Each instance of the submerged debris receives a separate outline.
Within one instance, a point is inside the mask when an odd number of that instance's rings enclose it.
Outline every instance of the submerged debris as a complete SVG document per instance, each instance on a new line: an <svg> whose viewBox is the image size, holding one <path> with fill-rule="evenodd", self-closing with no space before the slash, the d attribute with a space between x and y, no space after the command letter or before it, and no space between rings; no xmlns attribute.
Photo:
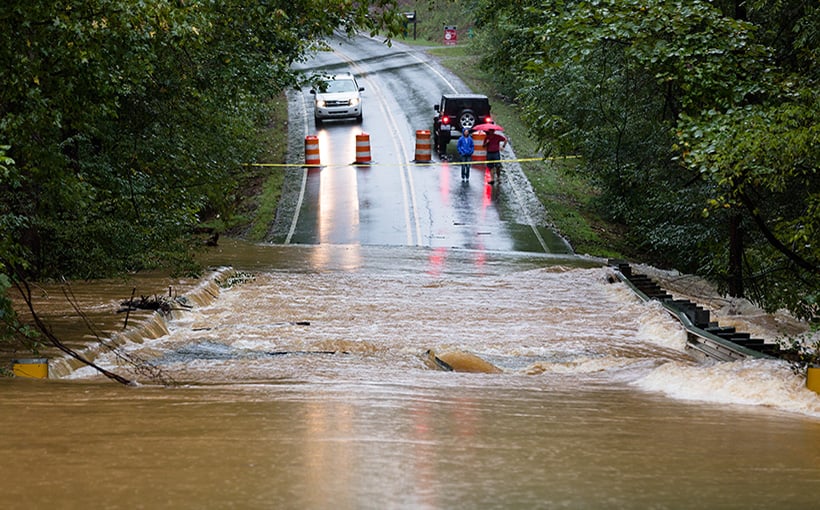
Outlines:
<svg viewBox="0 0 820 510"><path fill-rule="evenodd" d="M246 283L251 282L257 278L252 273L244 272L235 272L229 276L224 280L217 280L218 285L222 288L229 288Z"/></svg>
<svg viewBox="0 0 820 510"><path fill-rule="evenodd" d="M474 354L462 351L451 351L443 353L437 353L432 350L427 350L425 353L427 363L429 367L446 371L480 373L502 373L503 371L494 365Z"/></svg>
<svg viewBox="0 0 820 510"><path fill-rule="evenodd" d="M161 296L148 297L144 296L140 296L138 300L134 298L121 302L121 306L116 313L120 313L138 310L148 310L159 311L164 313L168 313L175 309L189 309L193 307L187 303L187 299L183 296L173 298Z"/></svg>

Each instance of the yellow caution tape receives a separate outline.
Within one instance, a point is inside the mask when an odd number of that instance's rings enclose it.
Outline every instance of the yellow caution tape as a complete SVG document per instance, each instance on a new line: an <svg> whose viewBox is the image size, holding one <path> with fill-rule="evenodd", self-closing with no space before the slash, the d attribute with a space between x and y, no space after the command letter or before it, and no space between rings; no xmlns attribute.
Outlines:
<svg viewBox="0 0 820 510"><path fill-rule="evenodd" d="M301 164L248 163L244 166L259 167L321 167L325 168L332 167L365 166L371 167L376 166L439 166L445 163L462 165L461 161L454 160L452 161L409 162L405 163L375 163L371 162L363 163L336 164L332 165L319 164L319 165L300 163ZM550 161L566 159L576 159L580 156L571 155L569 156L564 156L541 158L523 158L464 162L473 165L484 165L492 163L502 163L544 161Z"/></svg>

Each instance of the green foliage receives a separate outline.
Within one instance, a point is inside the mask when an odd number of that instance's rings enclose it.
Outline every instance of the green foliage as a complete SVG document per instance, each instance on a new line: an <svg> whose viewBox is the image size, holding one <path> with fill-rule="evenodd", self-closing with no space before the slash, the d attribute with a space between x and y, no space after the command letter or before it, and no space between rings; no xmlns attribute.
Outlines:
<svg viewBox="0 0 820 510"><path fill-rule="evenodd" d="M745 255L748 272L747 282L753 297L762 300L766 295L776 306L785 306L807 319L820 313L817 300L820 295L820 243L820 185L817 164L820 159L820 129L816 120L820 117L820 95L805 92L779 104L751 105L721 113L712 111L696 119L687 118L682 124L681 142L685 150L685 161L693 170L701 172L706 180L714 184L713 192L704 206L703 215L707 216L728 210L744 211L750 225L745 229L749 240Z"/></svg>
<svg viewBox="0 0 820 510"><path fill-rule="evenodd" d="M14 164L14 160L6 156L6 152L10 149L10 146L6 146L0 145L0 178L5 179L8 177L8 166Z"/></svg>
<svg viewBox="0 0 820 510"><path fill-rule="evenodd" d="M731 280L729 221L738 222L744 235L732 241L743 247L743 276L750 297L770 308L786 306L802 317L816 316L820 269L817 240L820 217L817 170L818 152L818 6L804 0L758 0L747 4L673 0L525 0L513 2L482 0L479 11L485 69L522 104L527 119L545 149L582 155L583 171L600 191L600 203L611 219L628 225L631 243L659 262L708 275L719 282Z"/></svg>
<svg viewBox="0 0 820 510"><path fill-rule="evenodd" d="M13 281L58 277L91 278L160 266L188 274L198 270L194 262L195 228L200 222L219 217L229 224L245 164L254 161L265 148L257 136L272 114L270 98L299 80L289 67L340 26L351 33L360 29L393 33L399 24L390 0L307 0L260 2L253 0L216 0L205 2L168 2L164 0L83 0L72 2L45 0L7 0L0 4L0 154L0 310L3 339L13 333L26 339L31 333L17 325L7 293Z"/></svg>
<svg viewBox="0 0 820 510"><path fill-rule="evenodd" d="M16 339L20 340L24 346L36 352L39 346L39 337L36 331L19 322L10 296L15 280L14 267L25 267L26 261L20 254L19 244L5 234L13 230L13 225L20 220L16 214L0 215L0 343ZM0 168L4 173L3 177L7 179L15 163L12 159L4 156L4 152L9 148L0 145Z"/></svg>
<svg viewBox="0 0 820 510"><path fill-rule="evenodd" d="M389 1L315 0L280 1L218 0L207 2L88 0L67 3L42 0L9 0L0 5L0 61L4 70L0 78L0 137L9 154L0 153L0 223L4 252L16 254L15 266L36 278L56 276L93 277L156 266L175 259L184 265L189 253L188 233L202 220L231 213L242 167L260 154L257 133L271 115L269 98L298 81L289 66L337 28L393 31L397 23Z"/></svg>
<svg viewBox="0 0 820 510"><path fill-rule="evenodd" d="M14 318L14 312L11 301L8 296L8 292L11 286L11 282L8 275L2 272L0 272L0 342L8 340L13 334L8 322ZM4 271L5 270L4 266L0 266L0 271Z"/></svg>
<svg viewBox="0 0 820 510"><path fill-rule="evenodd" d="M805 375L807 367L820 368L820 340L815 339L818 328L818 324L814 324L811 330L797 337L787 337L779 341L782 348L789 353L788 359L793 372L798 375Z"/></svg>

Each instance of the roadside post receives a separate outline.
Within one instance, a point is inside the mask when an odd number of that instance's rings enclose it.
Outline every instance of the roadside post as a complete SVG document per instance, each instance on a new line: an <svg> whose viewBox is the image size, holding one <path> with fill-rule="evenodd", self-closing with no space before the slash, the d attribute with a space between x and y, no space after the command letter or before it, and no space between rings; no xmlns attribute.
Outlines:
<svg viewBox="0 0 820 510"><path fill-rule="evenodd" d="M405 27L405 37L407 37L407 25L412 22L413 26L413 40L416 40L416 28L417 24L416 19L416 12L415 10L411 12L404 12L406 20L404 25Z"/></svg>
<svg viewBox="0 0 820 510"><path fill-rule="evenodd" d="M43 379L48 377L48 358L33 358L29 359L13 359L13 373L16 377L35 378Z"/></svg>

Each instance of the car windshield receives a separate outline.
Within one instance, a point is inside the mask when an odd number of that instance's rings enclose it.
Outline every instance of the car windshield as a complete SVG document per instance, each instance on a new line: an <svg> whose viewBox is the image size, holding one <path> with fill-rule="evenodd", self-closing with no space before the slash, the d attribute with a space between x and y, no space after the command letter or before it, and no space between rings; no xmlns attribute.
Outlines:
<svg viewBox="0 0 820 510"><path fill-rule="evenodd" d="M352 80L333 80L328 82L327 83L326 93L352 92L358 91L355 84Z"/></svg>

